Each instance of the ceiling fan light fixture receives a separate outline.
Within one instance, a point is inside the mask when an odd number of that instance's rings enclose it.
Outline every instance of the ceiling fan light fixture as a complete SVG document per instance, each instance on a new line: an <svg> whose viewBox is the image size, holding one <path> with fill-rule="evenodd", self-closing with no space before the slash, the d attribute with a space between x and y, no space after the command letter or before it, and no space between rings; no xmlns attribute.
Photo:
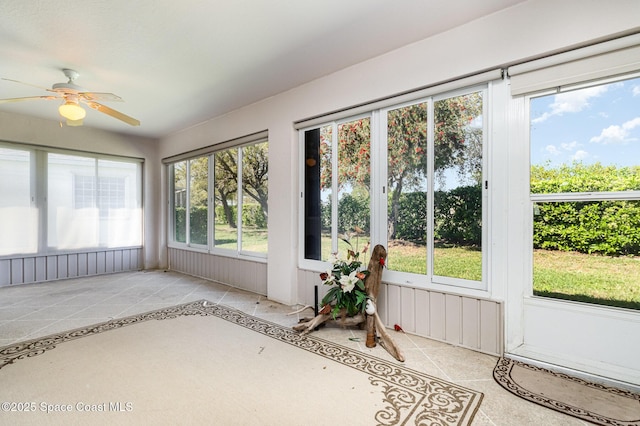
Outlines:
<svg viewBox="0 0 640 426"><path fill-rule="evenodd" d="M59 107L59 111L60 115L68 120L72 121L76 121L81 120L86 116L86 111L76 103L72 101L67 101Z"/></svg>

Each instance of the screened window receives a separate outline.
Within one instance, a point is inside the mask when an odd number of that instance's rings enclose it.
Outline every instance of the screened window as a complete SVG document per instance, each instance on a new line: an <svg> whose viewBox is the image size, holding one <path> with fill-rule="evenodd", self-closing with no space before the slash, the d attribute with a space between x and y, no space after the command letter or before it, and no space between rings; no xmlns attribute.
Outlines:
<svg viewBox="0 0 640 426"><path fill-rule="evenodd" d="M137 163L106 160L91 157L53 153L48 153L47 158L47 237L48 247L63 250L100 247L120 247L140 245L142 228L141 221L141 194L140 167Z"/></svg>
<svg viewBox="0 0 640 426"><path fill-rule="evenodd" d="M182 243L186 243L187 215L186 216L187 200L187 161L182 161L173 164L172 168L173 174L173 240Z"/></svg>
<svg viewBox="0 0 640 426"><path fill-rule="evenodd" d="M305 132L305 187L309 197L305 202L305 255L306 259L329 260L332 253L346 253L348 249L361 254L359 259L366 264L370 239L370 210L371 198L370 193L371 121L370 117L363 117L329 125Z"/></svg>
<svg viewBox="0 0 640 426"><path fill-rule="evenodd" d="M212 251L232 252L263 255L267 253L268 183L268 142L260 142L219 150L203 156L172 163L170 167L172 182L173 243L206 248Z"/></svg>
<svg viewBox="0 0 640 426"><path fill-rule="evenodd" d="M235 148L215 153L214 156L214 172L215 202L215 212L214 247L232 250L238 250L238 163L238 149Z"/></svg>
<svg viewBox="0 0 640 426"><path fill-rule="evenodd" d="M0 145L0 256L21 253L36 253L38 249L38 212L35 201L35 192L33 188L31 176L34 165L34 154L31 150L17 149Z"/></svg>
<svg viewBox="0 0 640 426"><path fill-rule="evenodd" d="M430 97L417 102L371 111L369 115L328 123L302 131L304 180L304 216L303 220L304 260L328 261L332 252L346 257L346 250L359 251L366 265L369 244L381 243L388 249L387 277L406 283L436 283L481 288L483 278L483 204L485 184L483 177L485 127L484 108L485 90L477 90L451 96ZM383 177L376 186L374 182L379 176Z"/></svg>
<svg viewBox="0 0 640 426"><path fill-rule="evenodd" d="M136 159L105 158L95 155L58 150L51 152L45 149L9 144L0 144L0 236L0 255L12 255L54 252L60 250L70 250L140 246L142 243L142 163Z"/></svg>
<svg viewBox="0 0 640 426"><path fill-rule="evenodd" d="M640 78L633 78L530 98L530 135L531 157L530 185L533 214L533 291L535 295L629 308L640 309L640 292L637 281L640 270L640 166Z"/></svg>

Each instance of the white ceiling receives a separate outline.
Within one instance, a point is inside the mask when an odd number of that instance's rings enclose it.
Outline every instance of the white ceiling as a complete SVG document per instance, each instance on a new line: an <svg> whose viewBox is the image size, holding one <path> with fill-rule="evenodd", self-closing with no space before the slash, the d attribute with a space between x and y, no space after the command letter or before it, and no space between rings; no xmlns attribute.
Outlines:
<svg viewBox="0 0 640 426"><path fill-rule="evenodd" d="M114 93L124 99L125 103L103 102L108 106L140 120L140 127L133 127L89 108L83 125L151 137L160 137L281 92L362 61L514 5L522 0L211 0L109 0L1 0L0 5L0 76L43 87L66 81L61 69L73 68L81 74L76 83L89 91ZM0 104L0 110L58 120L56 101L34 100ZM47 95L43 90L31 86L0 80L0 98Z"/></svg>

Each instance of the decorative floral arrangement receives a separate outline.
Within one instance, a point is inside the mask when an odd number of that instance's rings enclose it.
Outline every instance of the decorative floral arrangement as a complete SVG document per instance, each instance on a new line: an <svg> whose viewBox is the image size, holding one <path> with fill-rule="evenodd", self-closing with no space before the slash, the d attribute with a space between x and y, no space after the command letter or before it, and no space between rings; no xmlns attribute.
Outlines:
<svg viewBox="0 0 640 426"><path fill-rule="evenodd" d="M353 250L347 250L347 260L338 259L337 253L333 255L331 268L327 271L320 274L323 284L333 286L322 299L323 308L321 312L326 314L330 312L334 319L344 308L347 315L352 316L364 311L367 298L367 294L365 290L364 280L369 274L368 270L360 270L362 264L359 260L360 253ZM367 252L368 248L368 243L362 251L363 254Z"/></svg>

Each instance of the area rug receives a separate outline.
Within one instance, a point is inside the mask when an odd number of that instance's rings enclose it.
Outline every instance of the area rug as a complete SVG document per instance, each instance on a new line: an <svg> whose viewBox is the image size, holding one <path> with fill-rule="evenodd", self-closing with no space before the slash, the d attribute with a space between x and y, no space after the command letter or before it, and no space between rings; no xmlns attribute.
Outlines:
<svg viewBox="0 0 640 426"><path fill-rule="evenodd" d="M640 394L591 382L547 369L542 368L508 358L499 358L493 373L495 380L505 389L518 396L535 403L560 412L600 425L618 425L623 426L640 425Z"/></svg>
<svg viewBox="0 0 640 426"><path fill-rule="evenodd" d="M302 336L293 330L221 305L198 301L119 319L0 348L0 424L199 424L236 425L319 425L338 424L361 425L465 425L471 422L483 396L477 392L315 336Z"/></svg>

